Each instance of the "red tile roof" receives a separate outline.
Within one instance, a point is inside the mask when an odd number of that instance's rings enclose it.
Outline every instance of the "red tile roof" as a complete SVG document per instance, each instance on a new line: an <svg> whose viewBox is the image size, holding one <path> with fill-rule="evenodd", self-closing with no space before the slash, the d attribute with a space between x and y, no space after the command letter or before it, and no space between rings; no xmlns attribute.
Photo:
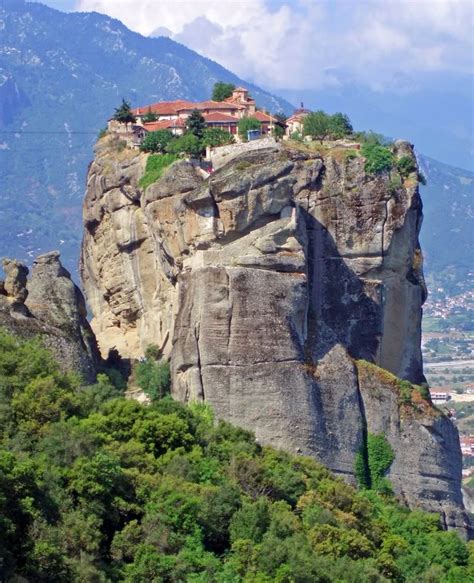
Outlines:
<svg viewBox="0 0 474 583"><path fill-rule="evenodd" d="M226 101L219 102L210 100L201 102L191 103L183 107L178 109L177 111L186 111L195 109L202 110L228 110L228 111L240 109L245 109L245 106L240 104L230 103Z"/></svg>
<svg viewBox="0 0 474 583"><path fill-rule="evenodd" d="M160 102L142 107L137 108L133 110L134 115L144 115L150 111L159 115L176 115L178 110L188 107L192 109L193 103L189 101L183 100L175 100L177 101Z"/></svg>
<svg viewBox="0 0 474 583"><path fill-rule="evenodd" d="M180 119L174 119L172 120L162 120L154 122L146 123L142 126L148 131L157 131L165 129L176 128L181 128L185 126L184 120Z"/></svg>
<svg viewBox="0 0 474 583"><path fill-rule="evenodd" d="M276 122L276 118L275 118L269 114L265 113L261 111L257 111L251 116L254 117L261 122L265 122L268 123L272 122L274 123Z"/></svg>
<svg viewBox="0 0 474 583"><path fill-rule="evenodd" d="M236 124L239 122L239 118L217 112L212 112L203 116L207 123L229 123Z"/></svg>

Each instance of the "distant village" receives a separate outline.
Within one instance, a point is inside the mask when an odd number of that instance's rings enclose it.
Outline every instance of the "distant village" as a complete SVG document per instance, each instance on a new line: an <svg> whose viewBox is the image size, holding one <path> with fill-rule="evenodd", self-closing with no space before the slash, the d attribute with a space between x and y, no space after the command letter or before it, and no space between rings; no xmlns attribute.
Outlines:
<svg viewBox="0 0 474 583"><path fill-rule="evenodd" d="M257 133L259 137L281 135L288 137L295 134L303 134L303 118L311 112L302 106L284 121L273 115L257 108L255 100L249 95L249 91L242 87L236 87L230 96L221 101L209 101L195 102L184 100L166 101L155 103L131 109L136 122L131 124L123 123L113 118L108 121L108 128L110 132L123 134L123 138L131 147L138 147L148 133L163 130L167 130L175 136L182 136L186 129L186 120L194 111L198 111L204 119L207 128L216 128L229 133L236 142L240 141L238 130L239 121L246 117L256 119L260 124L260 128ZM154 121L148 121L148 117L153 117Z"/></svg>

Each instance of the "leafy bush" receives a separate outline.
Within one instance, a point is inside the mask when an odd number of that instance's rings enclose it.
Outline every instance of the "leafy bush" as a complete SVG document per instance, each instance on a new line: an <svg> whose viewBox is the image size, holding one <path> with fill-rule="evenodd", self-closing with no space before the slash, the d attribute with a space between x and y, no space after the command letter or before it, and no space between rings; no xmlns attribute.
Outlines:
<svg viewBox="0 0 474 583"><path fill-rule="evenodd" d="M368 174L375 175L389 171L393 168L394 158L393 154L388 147L376 144L362 144L361 153L366 159L365 166L365 170Z"/></svg>
<svg viewBox="0 0 474 583"><path fill-rule="evenodd" d="M387 146L388 147L392 145L392 141L386 138L381 134L371 131L367 132L363 131L354 133L354 139L358 140L361 144Z"/></svg>
<svg viewBox="0 0 474 583"><path fill-rule="evenodd" d="M150 155L147 160L145 171L145 173L139 182L139 186L143 189L145 189L150 185L156 182L162 175L165 169L178 159L176 155L169 153L168 154L156 155Z"/></svg>
<svg viewBox="0 0 474 583"><path fill-rule="evenodd" d="M178 156L182 154L197 158L201 156L203 151L203 146L201 140L192 133L188 132L182 136L174 139L170 142L166 148L166 151L171 154Z"/></svg>
<svg viewBox="0 0 474 583"><path fill-rule="evenodd" d="M143 123L148 123L157 121L159 119L158 115L152 112L151 109L152 108L149 108L146 114L143 115L142 118Z"/></svg>
<svg viewBox="0 0 474 583"><path fill-rule="evenodd" d="M330 115L321 110L309 114L303 119L304 134L320 140L321 142L326 138L338 139L351 134L353 130L351 123L347 115L340 112Z"/></svg>
<svg viewBox="0 0 474 583"><path fill-rule="evenodd" d="M135 371L137 382L141 389L153 400L159 399L169 392L170 380L170 370L168 362L164 361L156 361L152 359L147 359L146 361L137 363Z"/></svg>
<svg viewBox="0 0 474 583"><path fill-rule="evenodd" d="M405 178L411 173L417 171L417 165L411 156L405 155L397 160L396 164L399 172L401 176Z"/></svg>
<svg viewBox="0 0 474 583"><path fill-rule="evenodd" d="M219 128L209 128L204 130L202 142L203 146L217 147L233 143L234 139L233 135L226 131Z"/></svg>
<svg viewBox="0 0 474 583"><path fill-rule="evenodd" d="M145 137L143 141L140 146L140 150L146 152L160 153L164 153L168 144L173 140L173 134L168 130L159 130L154 132L149 132Z"/></svg>
<svg viewBox="0 0 474 583"><path fill-rule="evenodd" d="M240 137L243 141L248 141L248 136L247 132L253 130L257 130L261 129L261 125L260 121L253 117L245 117L239 120L238 127L238 133Z"/></svg>
<svg viewBox="0 0 474 583"><path fill-rule="evenodd" d="M213 87L212 100L217 101L222 101L232 96L232 94L235 88L235 85L231 83L220 82L216 82Z"/></svg>
<svg viewBox="0 0 474 583"><path fill-rule="evenodd" d="M394 459L394 453L389 443L383 434L374 434L368 433L367 438L367 450L368 466L370 475L371 487L377 491L385 491L388 485L385 476L391 465Z"/></svg>

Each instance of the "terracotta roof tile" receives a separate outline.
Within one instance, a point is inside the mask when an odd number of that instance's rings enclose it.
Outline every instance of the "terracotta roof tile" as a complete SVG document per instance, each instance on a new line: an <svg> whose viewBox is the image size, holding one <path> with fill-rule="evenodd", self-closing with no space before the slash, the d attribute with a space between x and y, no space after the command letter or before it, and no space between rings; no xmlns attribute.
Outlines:
<svg viewBox="0 0 474 583"><path fill-rule="evenodd" d="M152 104L137 108L133 110L134 115L144 115L150 111L157 114L162 115L175 115L180 108L184 108L193 105L192 102L184 100L175 100L177 101L160 102Z"/></svg>
<svg viewBox="0 0 474 583"><path fill-rule="evenodd" d="M265 113L261 111L256 111L252 116L259 120L261 122L271 122L275 123L276 122L276 118L275 118L269 114Z"/></svg>
<svg viewBox="0 0 474 583"><path fill-rule="evenodd" d="M208 123L216 123L220 122L225 123L231 123L236 124L239 122L239 118L217 112L206 114L203 116Z"/></svg>
<svg viewBox="0 0 474 583"><path fill-rule="evenodd" d="M148 131L157 131L165 129L180 128L184 127L184 120L178 119L174 119L172 120L162 120L143 124L143 127Z"/></svg>

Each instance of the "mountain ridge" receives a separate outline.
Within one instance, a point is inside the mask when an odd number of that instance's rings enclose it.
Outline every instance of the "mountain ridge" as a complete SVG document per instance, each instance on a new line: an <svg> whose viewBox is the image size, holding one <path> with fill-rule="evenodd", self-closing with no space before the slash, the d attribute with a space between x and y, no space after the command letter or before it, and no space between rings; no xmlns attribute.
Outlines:
<svg viewBox="0 0 474 583"><path fill-rule="evenodd" d="M81 233L81 212L83 184L97 133L123 97L139 105L155 100L185 98L198 100L208 98L217 80L247 85L259 105L272 110L292 110L290 104L246 82L209 59L168 38L148 38L129 30L119 21L98 13L64 13L37 3L9 2L0 6L0 17L3 27L0 43L0 178L4 184L0 202L0 255L15 256L30 263L36 254L60 247L65 266L73 273L77 273L77 259Z"/></svg>

